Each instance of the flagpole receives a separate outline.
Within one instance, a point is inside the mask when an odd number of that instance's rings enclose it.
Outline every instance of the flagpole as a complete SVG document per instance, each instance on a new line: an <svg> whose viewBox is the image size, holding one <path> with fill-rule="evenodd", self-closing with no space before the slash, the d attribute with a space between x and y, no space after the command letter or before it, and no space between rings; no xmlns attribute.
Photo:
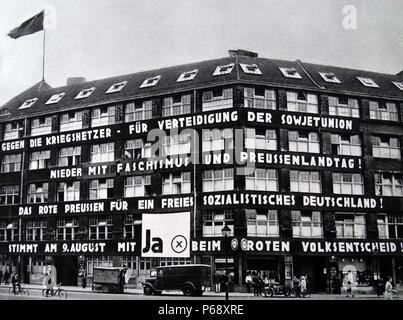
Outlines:
<svg viewBox="0 0 403 320"><path fill-rule="evenodd" d="M45 45L46 41L45 38L46 40L45 33L45 28L43 28L43 67L42 65L43 69L42 72L43 74L42 81L45 81Z"/></svg>

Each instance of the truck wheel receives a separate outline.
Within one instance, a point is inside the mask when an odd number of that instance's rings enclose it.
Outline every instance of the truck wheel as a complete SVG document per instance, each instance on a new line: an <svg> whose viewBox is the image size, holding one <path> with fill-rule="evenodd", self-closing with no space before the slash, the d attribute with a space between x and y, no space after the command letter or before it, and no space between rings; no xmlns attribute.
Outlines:
<svg viewBox="0 0 403 320"><path fill-rule="evenodd" d="M185 285L183 289L183 294L186 296L192 296L194 294L193 287L192 289L191 285Z"/></svg>
<svg viewBox="0 0 403 320"><path fill-rule="evenodd" d="M154 290L149 286L145 286L143 290L145 295L152 295Z"/></svg>

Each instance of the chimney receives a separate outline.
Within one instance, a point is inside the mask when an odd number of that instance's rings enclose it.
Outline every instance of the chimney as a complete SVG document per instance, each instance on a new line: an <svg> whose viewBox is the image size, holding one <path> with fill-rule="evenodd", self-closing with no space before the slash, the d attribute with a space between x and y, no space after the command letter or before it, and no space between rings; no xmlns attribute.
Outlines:
<svg viewBox="0 0 403 320"><path fill-rule="evenodd" d="M237 49L239 50L228 50L230 58L231 57L241 56L252 57L257 58L258 57L258 53L253 52L241 49Z"/></svg>
<svg viewBox="0 0 403 320"><path fill-rule="evenodd" d="M68 79L67 77L66 85L69 86L78 85L86 82L86 79L83 77L69 77Z"/></svg>

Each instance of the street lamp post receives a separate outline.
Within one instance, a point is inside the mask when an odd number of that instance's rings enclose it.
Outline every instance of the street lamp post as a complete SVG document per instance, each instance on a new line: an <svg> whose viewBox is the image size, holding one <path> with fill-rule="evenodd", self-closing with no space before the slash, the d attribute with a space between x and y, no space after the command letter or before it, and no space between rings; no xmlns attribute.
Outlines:
<svg viewBox="0 0 403 320"><path fill-rule="evenodd" d="M228 245L227 240L228 236L231 231L231 229L225 224L222 230L221 230L224 237L225 249L225 273L226 277L225 288L225 300L229 300L228 293Z"/></svg>

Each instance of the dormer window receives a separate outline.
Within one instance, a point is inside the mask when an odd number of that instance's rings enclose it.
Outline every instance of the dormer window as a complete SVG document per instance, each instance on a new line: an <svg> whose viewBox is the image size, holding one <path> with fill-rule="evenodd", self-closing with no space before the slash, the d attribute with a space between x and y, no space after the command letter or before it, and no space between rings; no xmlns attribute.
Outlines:
<svg viewBox="0 0 403 320"><path fill-rule="evenodd" d="M234 63L230 63L232 64L224 65L217 66L213 74L213 76L226 74L230 74L232 71L234 67Z"/></svg>
<svg viewBox="0 0 403 320"><path fill-rule="evenodd" d="M6 108L4 108L0 110L0 116L5 116L10 114L9 110Z"/></svg>
<svg viewBox="0 0 403 320"><path fill-rule="evenodd" d="M181 73L181 74L177 80L177 82L187 81L189 80L193 80L195 77L198 71L198 69L197 69L190 71Z"/></svg>
<svg viewBox="0 0 403 320"><path fill-rule="evenodd" d="M243 72L251 74L261 75L262 73L261 71L256 64L244 64L240 63L241 69L242 67Z"/></svg>
<svg viewBox="0 0 403 320"><path fill-rule="evenodd" d="M295 68L283 68L281 67L279 68L282 73L285 77L290 78L302 79L301 75L298 72Z"/></svg>
<svg viewBox="0 0 403 320"><path fill-rule="evenodd" d="M142 88L154 86L157 84L161 77L159 74L158 76L150 78L145 79L141 85L140 84L140 88Z"/></svg>
<svg viewBox="0 0 403 320"><path fill-rule="evenodd" d="M403 91L403 82L399 82L393 81L391 82L398 88Z"/></svg>
<svg viewBox="0 0 403 320"><path fill-rule="evenodd" d="M35 98L27 100L19 107L19 109L23 109L30 108L38 99L39 98Z"/></svg>
<svg viewBox="0 0 403 320"><path fill-rule="evenodd" d="M368 87L372 87L379 88L379 85L374 82L375 81L370 78L358 77L357 78L364 86Z"/></svg>
<svg viewBox="0 0 403 320"><path fill-rule="evenodd" d="M319 72L320 76L327 82L336 83L341 83L341 81L333 74L335 73L327 72Z"/></svg>
<svg viewBox="0 0 403 320"><path fill-rule="evenodd" d="M75 99L80 99L87 98L94 92L95 88L96 87L91 87L93 88L84 89L79 92L76 96Z"/></svg>
<svg viewBox="0 0 403 320"><path fill-rule="evenodd" d="M127 81L121 81L123 82L116 83L110 86L108 90L106 92L107 94L110 93L120 92L127 83Z"/></svg>
<svg viewBox="0 0 403 320"><path fill-rule="evenodd" d="M52 96L45 104L51 104L58 103L62 98L65 94L64 92L61 93L53 95Z"/></svg>

